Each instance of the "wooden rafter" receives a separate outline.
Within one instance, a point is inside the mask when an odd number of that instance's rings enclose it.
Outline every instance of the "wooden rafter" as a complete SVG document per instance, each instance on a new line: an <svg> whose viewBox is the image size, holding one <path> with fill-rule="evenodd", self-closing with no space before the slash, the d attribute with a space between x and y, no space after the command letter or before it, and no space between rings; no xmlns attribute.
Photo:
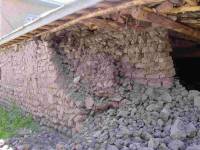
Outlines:
<svg viewBox="0 0 200 150"><path fill-rule="evenodd" d="M197 4L197 0L185 0L185 2L192 6L198 5Z"/></svg>
<svg viewBox="0 0 200 150"><path fill-rule="evenodd" d="M159 25L165 28L173 30L177 32L182 33L191 37L193 40L200 41L200 31L196 30L192 28L179 23L172 20L166 17L159 14L155 13L151 11L146 10L142 8L136 8L132 10L132 14L133 18L140 20L151 22Z"/></svg>
<svg viewBox="0 0 200 150"><path fill-rule="evenodd" d="M110 7L105 9L101 9L97 11L87 14L83 16L81 16L73 20L67 22L67 23L60 26L51 30L51 32L55 32L63 29L75 24L83 21L88 19L100 16L113 13L114 12L120 11L126 9L136 6L144 5L147 4L156 3L160 3L166 0L132 0L132 1L117 5L118 6Z"/></svg>
<svg viewBox="0 0 200 150"><path fill-rule="evenodd" d="M102 28L104 28L115 31L120 30L123 28L123 24L121 24L117 22L112 21L103 19L99 19L93 18L91 19L90 19L86 21L82 21L81 24L83 24L87 26L91 29Z"/></svg>
<svg viewBox="0 0 200 150"><path fill-rule="evenodd" d="M189 12L193 12L200 11L200 6L181 6L183 7L173 8L166 11L161 11L163 10L159 11L162 13L173 14L184 13Z"/></svg>

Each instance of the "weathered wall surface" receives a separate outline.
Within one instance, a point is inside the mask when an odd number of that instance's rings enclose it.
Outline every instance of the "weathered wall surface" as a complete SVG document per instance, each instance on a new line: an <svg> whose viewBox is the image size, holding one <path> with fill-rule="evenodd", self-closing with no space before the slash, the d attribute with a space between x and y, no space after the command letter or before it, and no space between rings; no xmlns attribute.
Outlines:
<svg viewBox="0 0 200 150"><path fill-rule="evenodd" d="M1 52L0 57L1 78L0 85L0 100L9 100L16 103L21 106L27 111L40 118L42 123L58 128L62 129L67 126L72 127L76 127L74 121L79 122L84 114L81 110L76 107L74 102L70 99L57 82L59 78L62 78L62 66L54 50L46 47L46 43L40 41L36 42L32 41L31 42L25 43L19 47L17 47L10 49L5 52Z"/></svg>
<svg viewBox="0 0 200 150"><path fill-rule="evenodd" d="M101 31L90 31L84 28L75 27L49 36L43 37L41 41L32 41L24 43L18 47L14 47L5 51L0 53L0 66L1 70L0 91L0 99L7 101L10 100L21 106L27 111L40 118L41 122L64 131L68 127L72 127L77 130L81 127L81 123L87 116L91 110L96 111L102 110L111 107L118 107L119 103L127 98L131 99L131 93L127 93L134 87L135 82L141 83L146 85L158 87L168 87L172 86L174 72L173 63L169 53L171 50L168 40L166 31L162 29L149 29L146 31L135 31L125 30L121 32Z"/></svg>
<svg viewBox="0 0 200 150"><path fill-rule="evenodd" d="M57 36L53 36L49 43L63 58L64 64L67 64L71 66L72 70L74 70L76 75L81 77L84 80L89 81L90 87L92 89L98 91L105 89L104 91L108 91L108 87L117 86L114 84L119 82L118 76L124 77L137 82L151 86L158 87L170 87L172 82L172 78L175 73L173 66L173 62L171 57L169 54L172 50L170 45L168 41L167 31L164 29L154 29L150 28L143 31L125 30L119 32L102 30L98 30L93 32L77 27L70 30L57 33ZM104 79L105 86L101 85L102 84ZM96 75L94 72L95 68L97 70ZM101 77L97 76L101 74L103 75ZM102 74L104 72L107 74Z"/></svg>

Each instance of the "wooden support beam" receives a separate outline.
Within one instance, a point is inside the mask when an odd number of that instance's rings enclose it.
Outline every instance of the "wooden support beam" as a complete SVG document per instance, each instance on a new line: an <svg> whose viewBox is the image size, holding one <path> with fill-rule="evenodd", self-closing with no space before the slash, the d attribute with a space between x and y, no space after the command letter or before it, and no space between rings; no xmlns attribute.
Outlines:
<svg viewBox="0 0 200 150"><path fill-rule="evenodd" d="M91 29L95 29L100 28L116 31L120 31L119 30L123 29L124 25L117 22L112 21L103 19L99 19L93 18L91 19L89 19L85 21L82 21L81 24L83 24L87 26Z"/></svg>
<svg viewBox="0 0 200 150"><path fill-rule="evenodd" d="M85 15L79 17L75 19L68 22L67 23L60 26L51 30L51 32L55 32L66 28L70 26L85 20L96 17L104 15L111 14L111 13L123 10L130 8L134 6L138 6L148 4L156 3L160 3L166 0L133 0L128 2L127 2L117 5L113 7L110 7L105 9L101 9L94 12L91 12Z"/></svg>
<svg viewBox="0 0 200 150"><path fill-rule="evenodd" d="M159 11L162 13L173 14L184 13L189 12L193 12L200 11L200 6L183 6L181 7L173 8L166 11L161 11L163 10Z"/></svg>
<svg viewBox="0 0 200 150"><path fill-rule="evenodd" d="M140 20L151 22L158 25L168 29L170 29L177 32L182 33L189 36L195 40L199 42L200 42L200 31L194 29L179 23L172 20L166 17L156 13L146 10L145 10L142 8L137 8L133 9L131 14L133 18Z"/></svg>
<svg viewBox="0 0 200 150"><path fill-rule="evenodd" d="M173 7L173 3L170 2L170 1L166 1L156 7L155 9L157 13L158 12L165 13L170 11Z"/></svg>
<svg viewBox="0 0 200 150"><path fill-rule="evenodd" d="M185 0L185 2L192 6L196 6L198 4L197 1L198 0Z"/></svg>

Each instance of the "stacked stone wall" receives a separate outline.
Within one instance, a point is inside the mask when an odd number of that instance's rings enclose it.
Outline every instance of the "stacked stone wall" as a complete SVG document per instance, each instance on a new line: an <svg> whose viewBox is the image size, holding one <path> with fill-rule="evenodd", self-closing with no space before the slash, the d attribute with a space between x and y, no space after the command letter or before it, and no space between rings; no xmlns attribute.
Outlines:
<svg viewBox="0 0 200 150"><path fill-rule="evenodd" d="M81 126L81 122L86 119L89 112L93 111L107 109L111 107L118 107L120 102L131 96L127 93L127 89L131 90L134 86L135 82L144 84L150 86L167 88L172 86L173 82L174 71L172 59L170 55L171 48L167 36L167 31L163 29L149 29L142 31L125 30L117 32L112 31L100 30L92 31L82 27L77 26L57 33L52 35L43 36L40 40L25 42L22 44L0 52L0 67L1 71L0 90L0 99L4 101L11 101L22 107L25 111L29 112L40 119L41 123L57 128L65 132L69 126L78 131Z"/></svg>
<svg viewBox="0 0 200 150"><path fill-rule="evenodd" d="M101 30L92 31L78 27L59 32L55 35L51 35L47 37L50 47L55 49L59 55L61 55L64 64L69 65L76 75L89 84L94 93L98 95L99 92L105 93L109 93L109 86L112 92L114 86L119 83L119 76L147 85L157 87L171 87L173 82L173 77L175 73L173 66L173 62L170 53L172 50L168 39L167 30L156 28L158 29L152 28L141 31L131 30L124 30L120 32Z"/></svg>
<svg viewBox="0 0 200 150"><path fill-rule="evenodd" d="M59 79L61 79L63 70L62 65L57 55L53 49L47 48L47 43L40 41L32 41L24 43L18 47L14 47L10 49L0 53L0 66L1 70L0 93L0 97L1 101L8 101L12 103L15 103L20 106L26 111L32 114L41 121L42 124L45 124L58 129L63 130L67 127L71 127L75 128L78 127L78 123L86 113L85 111L80 109L80 107L75 104L73 100L68 97L66 92L60 83Z"/></svg>

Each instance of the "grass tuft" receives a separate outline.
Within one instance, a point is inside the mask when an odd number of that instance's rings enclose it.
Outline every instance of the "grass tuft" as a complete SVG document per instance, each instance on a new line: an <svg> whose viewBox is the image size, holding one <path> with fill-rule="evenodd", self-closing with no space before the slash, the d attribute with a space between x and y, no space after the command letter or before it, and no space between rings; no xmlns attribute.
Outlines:
<svg viewBox="0 0 200 150"><path fill-rule="evenodd" d="M16 106L12 106L14 107L9 111L7 111L2 107L0 107L0 139L5 139L13 136L17 134L18 130L23 129L30 129L32 131L36 131L38 128L38 124L32 120L34 119L29 115L30 116L26 116L22 115L22 111L18 108Z"/></svg>

